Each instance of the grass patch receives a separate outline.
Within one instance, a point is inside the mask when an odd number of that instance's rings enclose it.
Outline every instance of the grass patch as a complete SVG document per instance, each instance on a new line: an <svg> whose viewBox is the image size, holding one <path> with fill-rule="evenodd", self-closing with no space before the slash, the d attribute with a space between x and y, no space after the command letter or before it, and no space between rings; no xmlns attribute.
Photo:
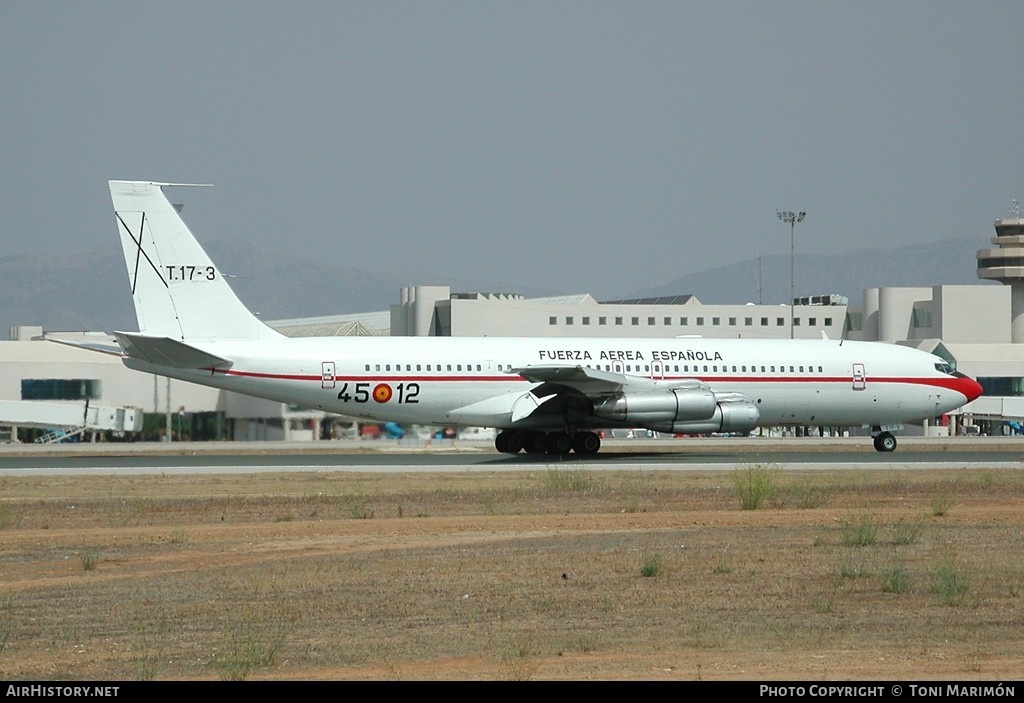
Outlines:
<svg viewBox="0 0 1024 703"><path fill-rule="evenodd" d="M910 592L910 576L908 571L904 568L899 566L891 568L882 574L882 592L900 594Z"/></svg>
<svg viewBox="0 0 1024 703"><path fill-rule="evenodd" d="M502 646L501 659L501 669L503 677L509 680L520 681L527 681L531 679L539 666L539 662L536 656L536 639L531 634L523 639L507 640Z"/></svg>
<svg viewBox="0 0 1024 703"><path fill-rule="evenodd" d="M170 629L170 621L166 608L149 603L138 604L132 623L132 627L135 633L135 642L132 648L132 662L136 680L151 681L157 677L164 661L164 652Z"/></svg>
<svg viewBox="0 0 1024 703"><path fill-rule="evenodd" d="M0 605L0 655L4 652L14 624L14 605L13 596L8 596Z"/></svg>
<svg viewBox="0 0 1024 703"><path fill-rule="evenodd" d="M110 527L124 527L136 524L146 515L153 512L154 508L153 501L141 499L129 499L112 496L108 502L109 512L107 517Z"/></svg>
<svg viewBox="0 0 1024 703"><path fill-rule="evenodd" d="M629 513L639 513L646 512L646 508L642 497L649 496L658 491L653 485L649 475L645 474L640 474L637 476L630 476L624 481L620 487L620 491L624 498L623 511Z"/></svg>
<svg viewBox="0 0 1024 703"><path fill-rule="evenodd" d="M268 616L253 612L241 622L236 622L227 634L227 640L223 645L224 653L215 657L213 664L222 680L239 681L246 680L255 669L271 666L295 623L295 618L280 615Z"/></svg>
<svg viewBox="0 0 1024 703"><path fill-rule="evenodd" d="M727 574L732 573L733 567L731 563L723 558L721 556L712 569L713 573L718 574Z"/></svg>
<svg viewBox="0 0 1024 703"><path fill-rule="evenodd" d="M876 545L878 528L873 518L869 516L863 516L857 520L844 524L841 530L841 544L845 546L862 547Z"/></svg>
<svg viewBox="0 0 1024 703"><path fill-rule="evenodd" d="M554 468L546 470L542 478L543 487L549 491L561 493L565 492L574 493L586 492L593 488L594 480L587 471L580 469L560 469Z"/></svg>
<svg viewBox="0 0 1024 703"><path fill-rule="evenodd" d="M95 569L99 560L99 549L96 547L87 547L82 551L80 559L83 570L88 571L96 570Z"/></svg>
<svg viewBox="0 0 1024 703"><path fill-rule="evenodd" d="M797 509L813 509L825 506L837 491L833 486L818 485L808 481L803 481L786 488L787 502L791 502Z"/></svg>
<svg viewBox="0 0 1024 703"><path fill-rule="evenodd" d="M951 489L932 497L930 501L931 512L935 516L943 516L947 515L950 509L955 504L955 497Z"/></svg>
<svg viewBox="0 0 1024 703"><path fill-rule="evenodd" d="M838 576L838 580L852 580L871 577L872 572L868 567L861 563L849 562L845 561L839 566Z"/></svg>
<svg viewBox="0 0 1024 703"><path fill-rule="evenodd" d="M825 615L835 613L836 605L835 593L834 592L825 597L815 597L812 601L812 607L815 613Z"/></svg>
<svg viewBox="0 0 1024 703"><path fill-rule="evenodd" d="M916 543L920 536L922 530L922 526L920 522L910 522L902 519L891 525L891 540L893 545L901 546Z"/></svg>
<svg viewBox="0 0 1024 703"><path fill-rule="evenodd" d="M734 475L734 488L743 510L757 510L776 498L778 489L776 478L777 470L774 465L754 464L736 471Z"/></svg>
<svg viewBox="0 0 1024 703"><path fill-rule="evenodd" d="M949 605L961 605L970 589L971 583L970 575L965 567L959 564L951 557L946 557L931 571L931 591L941 596L945 603Z"/></svg>
<svg viewBox="0 0 1024 703"><path fill-rule="evenodd" d="M662 559L660 555L656 553L648 553L643 556L640 569L641 576L646 577L655 577L662 571Z"/></svg>
<svg viewBox="0 0 1024 703"><path fill-rule="evenodd" d="M365 496L359 495L355 495L350 498L348 502L349 516L353 519L359 520L372 519L375 513Z"/></svg>
<svg viewBox="0 0 1024 703"><path fill-rule="evenodd" d="M643 512L640 504L640 500L638 496L630 496L627 497L624 505L622 511L626 513L638 513Z"/></svg>

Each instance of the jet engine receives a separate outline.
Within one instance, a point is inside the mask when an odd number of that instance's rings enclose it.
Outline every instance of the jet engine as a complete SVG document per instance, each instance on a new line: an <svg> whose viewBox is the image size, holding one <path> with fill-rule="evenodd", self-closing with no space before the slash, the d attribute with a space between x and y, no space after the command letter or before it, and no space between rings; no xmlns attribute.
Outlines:
<svg viewBox="0 0 1024 703"><path fill-rule="evenodd" d="M611 421L618 425L630 425L652 427L656 424L669 425L675 422L710 419L716 412L717 401L714 393L706 387L672 389L661 392L627 393L617 393L606 396L594 402L594 415L599 418Z"/></svg>
<svg viewBox="0 0 1024 703"><path fill-rule="evenodd" d="M701 434L721 432L726 433L742 433L749 432L757 428L759 419L759 411L756 404L750 398L738 393L728 393L717 395L718 402L711 417L701 420L692 420L667 423L647 424L647 428L657 431L684 434Z"/></svg>

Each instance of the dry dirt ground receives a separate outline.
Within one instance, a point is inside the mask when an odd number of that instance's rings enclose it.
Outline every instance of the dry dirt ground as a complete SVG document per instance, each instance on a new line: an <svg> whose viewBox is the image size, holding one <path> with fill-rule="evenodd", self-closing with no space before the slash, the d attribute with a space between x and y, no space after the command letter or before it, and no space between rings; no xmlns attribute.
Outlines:
<svg viewBox="0 0 1024 703"><path fill-rule="evenodd" d="M411 680L889 680L1020 681L1024 665L1024 469L904 471L793 471L768 464L706 472L661 470L620 472L532 467L521 472L382 475L337 473L174 476L0 477L0 680L274 679ZM758 509L741 508L743 496L763 497Z"/></svg>

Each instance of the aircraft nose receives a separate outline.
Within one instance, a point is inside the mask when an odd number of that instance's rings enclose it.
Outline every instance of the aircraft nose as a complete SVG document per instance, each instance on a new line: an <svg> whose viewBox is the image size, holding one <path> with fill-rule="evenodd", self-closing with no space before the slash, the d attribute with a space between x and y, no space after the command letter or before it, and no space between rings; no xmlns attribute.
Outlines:
<svg viewBox="0 0 1024 703"><path fill-rule="evenodd" d="M957 373L958 379L953 389L965 396L968 402L975 400L983 394L982 386L974 379L968 376Z"/></svg>

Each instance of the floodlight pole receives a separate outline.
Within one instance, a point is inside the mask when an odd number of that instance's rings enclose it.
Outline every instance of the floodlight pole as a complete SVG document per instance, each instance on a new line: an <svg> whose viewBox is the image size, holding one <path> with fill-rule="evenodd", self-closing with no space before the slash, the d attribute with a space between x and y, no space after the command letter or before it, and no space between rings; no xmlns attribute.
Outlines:
<svg viewBox="0 0 1024 703"><path fill-rule="evenodd" d="M806 215L806 211L795 212L789 211L777 211L778 218L784 222L789 223L791 227L791 259L790 284L791 292L790 296L791 304L790 335L792 340L795 336L794 331L795 301L795 278L794 274L795 264L795 224L803 221Z"/></svg>

